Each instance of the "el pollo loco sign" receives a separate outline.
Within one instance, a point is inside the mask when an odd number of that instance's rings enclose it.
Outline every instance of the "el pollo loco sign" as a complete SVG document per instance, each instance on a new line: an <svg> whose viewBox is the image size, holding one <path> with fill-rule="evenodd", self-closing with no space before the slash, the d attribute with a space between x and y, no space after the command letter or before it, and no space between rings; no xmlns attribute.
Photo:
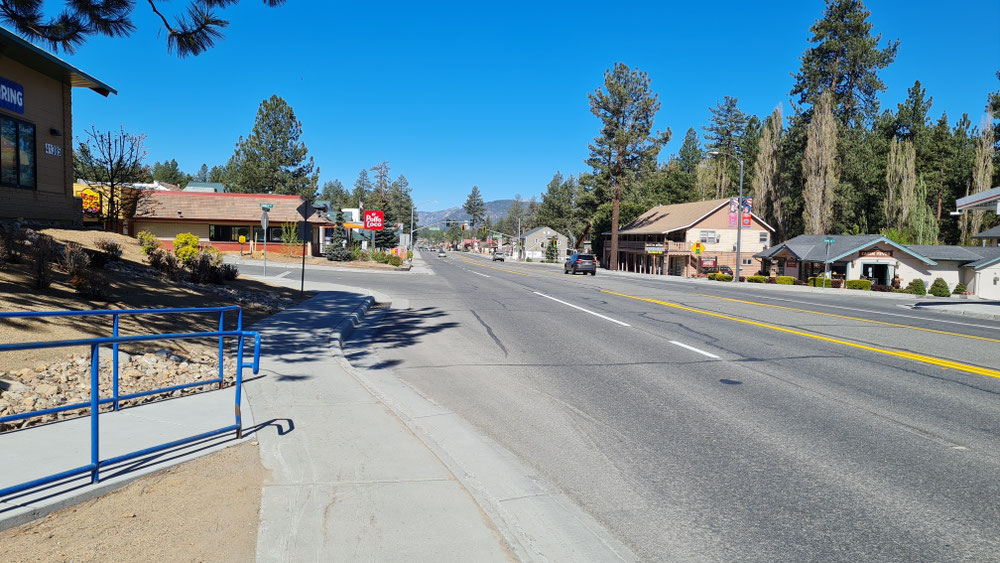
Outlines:
<svg viewBox="0 0 1000 563"><path fill-rule="evenodd" d="M370 230L383 230L384 222L384 215L383 211L377 210L366 210L364 213L364 228Z"/></svg>

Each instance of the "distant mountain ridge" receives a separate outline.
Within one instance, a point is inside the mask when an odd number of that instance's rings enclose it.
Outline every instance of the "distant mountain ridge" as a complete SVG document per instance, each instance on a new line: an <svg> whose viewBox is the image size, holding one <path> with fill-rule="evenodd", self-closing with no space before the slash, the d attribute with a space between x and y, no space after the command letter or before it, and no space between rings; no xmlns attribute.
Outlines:
<svg viewBox="0 0 1000 563"><path fill-rule="evenodd" d="M441 222L447 220L453 220L464 221L470 219L469 215L460 207L454 207L438 211L418 211L418 222L419 226L430 226L435 223ZM514 203L515 199L502 199L488 202L485 203L486 211L486 216L494 223L507 215L510 206Z"/></svg>

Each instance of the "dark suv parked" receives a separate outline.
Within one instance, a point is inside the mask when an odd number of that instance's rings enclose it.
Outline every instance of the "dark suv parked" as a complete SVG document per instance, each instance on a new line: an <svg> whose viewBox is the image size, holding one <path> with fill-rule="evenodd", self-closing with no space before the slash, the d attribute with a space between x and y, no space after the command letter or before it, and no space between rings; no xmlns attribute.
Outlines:
<svg viewBox="0 0 1000 563"><path fill-rule="evenodd" d="M588 273L592 275L596 275L597 263L595 256L592 254L585 254L575 253L567 259L564 265L564 273L569 273L576 274L577 272Z"/></svg>
<svg viewBox="0 0 1000 563"><path fill-rule="evenodd" d="M728 265L722 265L717 267L707 267L702 270L702 273L706 274L715 273L720 273L732 276L734 272Z"/></svg>

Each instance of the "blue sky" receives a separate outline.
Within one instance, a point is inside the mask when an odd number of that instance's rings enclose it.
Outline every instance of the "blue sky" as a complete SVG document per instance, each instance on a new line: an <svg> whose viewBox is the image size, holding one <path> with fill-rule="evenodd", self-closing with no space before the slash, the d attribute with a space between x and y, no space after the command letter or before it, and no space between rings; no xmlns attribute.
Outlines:
<svg viewBox="0 0 1000 563"><path fill-rule="evenodd" d="M557 169L565 174L584 172L588 144L598 131L598 121L590 113L586 94L600 86L604 71L618 60L647 72L663 104L655 125L673 130L673 138L660 157L676 152L687 128L705 125L711 107L725 95L738 96L742 110L764 116L780 103L789 114L788 94L813 22L822 15L823 1L745 2L522 3L438 5L294 0L273 10L254 0L245 1L219 13L231 22L225 38L206 54L181 60L167 53L161 25L144 2L137 3L135 21L139 28L129 39L92 39L67 60L118 89L119 95L106 98L78 89L74 98L74 125L77 135L90 126L146 133L149 162L175 158L185 171L227 162L238 136L249 133L259 102L275 93L287 99L302 122L305 142L321 171L321 182L338 178L349 188L360 169L384 160L409 179L415 202L438 200L425 211L460 205L475 184L487 200L539 194ZM868 0L876 33L902 42L896 62L881 74L889 88L882 97L883 108L895 106L917 78L934 98L933 117L946 109L952 122L966 111L978 125L988 92L1000 88L995 72L1000 68L1000 4L994 0L951 2L916 0ZM176 11L186 3L163 3L163 8Z"/></svg>

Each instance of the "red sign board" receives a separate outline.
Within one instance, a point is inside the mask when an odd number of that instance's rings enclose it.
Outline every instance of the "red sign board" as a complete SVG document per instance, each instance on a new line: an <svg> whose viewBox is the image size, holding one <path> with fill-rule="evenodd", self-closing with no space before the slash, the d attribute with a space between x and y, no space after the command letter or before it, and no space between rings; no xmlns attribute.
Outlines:
<svg viewBox="0 0 1000 563"><path fill-rule="evenodd" d="M377 210L366 210L364 213L364 228L370 230L383 230L384 216L383 211Z"/></svg>
<svg viewBox="0 0 1000 563"><path fill-rule="evenodd" d="M717 258L701 258L701 266L704 268L709 268L717 266Z"/></svg>
<svg viewBox="0 0 1000 563"><path fill-rule="evenodd" d="M893 257L893 250L884 250L876 247L870 250L860 251L859 254L860 257Z"/></svg>

